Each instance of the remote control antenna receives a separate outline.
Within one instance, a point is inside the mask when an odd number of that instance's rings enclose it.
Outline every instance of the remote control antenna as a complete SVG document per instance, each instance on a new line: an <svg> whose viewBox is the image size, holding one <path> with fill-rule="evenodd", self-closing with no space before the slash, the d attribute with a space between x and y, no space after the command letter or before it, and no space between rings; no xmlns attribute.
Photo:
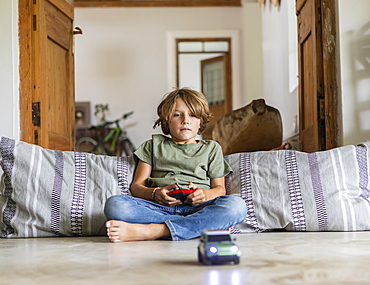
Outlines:
<svg viewBox="0 0 370 285"><path fill-rule="evenodd" d="M178 188L181 189L180 185L176 182L177 183L175 183Z"/></svg>

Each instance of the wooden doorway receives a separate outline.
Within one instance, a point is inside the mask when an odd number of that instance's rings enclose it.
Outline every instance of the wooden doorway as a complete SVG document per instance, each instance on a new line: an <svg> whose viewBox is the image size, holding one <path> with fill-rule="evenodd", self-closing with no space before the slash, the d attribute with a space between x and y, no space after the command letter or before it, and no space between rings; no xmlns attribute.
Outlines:
<svg viewBox="0 0 370 285"><path fill-rule="evenodd" d="M336 76L336 48L335 5L334 0L297 0L296 5L298 28L298 51L299 73L299 91L300 139L302 151L311 152L329 149L339 146L338 109L338 91Z"/></svg>
<svg viewBox="0 0 370 285"><path fill-rule="evenodd" d="M176 72L177 87L192 87L194 86L184 85L180 80L180 56L187 55L209 55L206 59L196 58L199 69L199 73L195 70L189 70L186 72L194 73L199 78L200 84L199 88L194 88L204 93L209 103L212 117L207 127L202 135L203 139L212 139L212 133L215 123L225 114L232 110L232 78L231 55L231 38L178 38L176 41L177 65Z"/></svg>
<svg viewBox="0 0 370 285"><path fill-rule="evenodd" d="M20 71L20 106L21 140L47 148L63 150L73 150L75 145L74 114L74 67L73 44L73 27L74 11L73 0L19 0Z"/></svg>

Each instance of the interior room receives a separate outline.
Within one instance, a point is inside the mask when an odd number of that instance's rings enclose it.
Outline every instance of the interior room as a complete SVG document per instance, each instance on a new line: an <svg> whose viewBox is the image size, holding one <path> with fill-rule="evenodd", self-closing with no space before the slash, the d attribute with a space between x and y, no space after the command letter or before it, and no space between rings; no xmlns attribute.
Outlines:
<svg viewBox="0 0 370 285"><path fill-rule="evenodd" d="M176 67L176 46L173 39L210 38L230 38L232 57L232 109L236 110L262 97L266 104L280 110L283 129L283 142L299 136L299 99L296 0L275 1L242 0L239 7L74 7L74 26L82 30L74 38L75 89L74 96L77 103L89 103L88 124L99 124L99 116L94 115L94 105L108 104L107 120L113 120L128 112L134 111L122 126L136 147L161 130L152 128L156 115L156 107L164 95L177 86ZM325 232L318 230L303 232L296 231L248 232L232 234L242 253L240 263L207 266L198 262L197 253L199 238L181 242L164 241L134 242L113 244L103 235L96 236L17 238L0 238L0 247L4 257L1 262L1 284L98 284L105 282L122 282L126 284L162 284L166 282L186 284L363 284L369 280L367 266L369 233L358 227L346 227ZM349 154L362 154L354 145L370 140L370 68L369 64L370 52L369 20L370 0L337 0L336 5L336 31L337 75L339 105L338 121L339 147L349 146ZM27 110L19 108L22 100L19 89L27 70L20 66L22 55L19 49L19 1L0 1L0 26L5 28L0 29L0 86L2 101L0 108L0 136L22 141L22 116ZM338 165L353 166L340 150L334 151L318 163L338 157ZM1 176L1 218L6 209L5 176ZM357 211L355 203L348 206L348 223L354 222ZM356 172L355 176L367 190L370 183ZM339 173L331 183L341 189L342 182ZM38 207L36 200L27 200L26 206ZM348 201L342 198L337 207L343 209ZM37 211L26 223L31 225L38 216ZM302 161L309 161L309 154L302 154ZM43 228L35 223L32 228L37 231ZM289 221L283 228L295 224ZM52 163L45 158L45 165ZM355 166L353 172L361 167ZM190 85L197 83L185 82Z"/></svg>
<svg viewBox="0 0 370 285"><path fill-rule="evenodd" d="M156 131L151 128L156 115L148 106L155 106L164 94L172 89L176 81L174 73L170 69L175 69L167 56L172 51L167 47L168 33L175 31L238 31L238 48L239 56L236 67L239 71L233 76L236 81L234 88L233 109L239 108L258 98L264 98L268 104L278 109L282 115L284 140L296 135L298 115L298 104L296 86L297 68L295 38L296 23L294 1L281 1L280 8L268 4L261 6L255 1L243 1L243 5L237 8L233 7L163 8L156 7L152 8L93 8L81 7L75 9L75 25L82 29L83 35L75 35L75 61L76 85L75 95L76 101L90 101L92 110L95 104L110 104L109 119L115 119L128 110L145 117L132 116L127 124L132 125L126 130L136 145L147 139ZM341 100L341 145L360 143L369 137L368 114L365 107L368 101L366 87L368 83L367 52L367 1L361 1L349 10L350 1L342 0L338 2L338 24L340 63L338 71ZM19 76L18 72L19 56L17 37L17 4L13 3L2 3L2 24L10 28L1 30L2 43L0 59L2 63L1 75L3 95L7 100L1 105L1 115L12 123L1 126L2 134L12 138L20 138L19 127ZM195 20L182 22L175 18L177 11L185 11L180 13L187 13ZM125 100L125 104L119 104L121 99L134 95L141 100ZM116 44L108 51L102 39ZM150 18L153 31L144 24L144 18ZM149 70L154 64L162 67L163 72ZM125 39L131 43L140 41L139 47L125 44ZM91 109L91 122L95 123L97 119ZM227 16L227 20L217 21L221 14ZM137 33L149 34L145 37L136 38ZM148 45L156 56L152 56L147 50ZM210 15L208 21L201 21L205 15ZM128 49L127 53L123 52L124 47ZM124 32L124 37L117 36Z"/></svg>

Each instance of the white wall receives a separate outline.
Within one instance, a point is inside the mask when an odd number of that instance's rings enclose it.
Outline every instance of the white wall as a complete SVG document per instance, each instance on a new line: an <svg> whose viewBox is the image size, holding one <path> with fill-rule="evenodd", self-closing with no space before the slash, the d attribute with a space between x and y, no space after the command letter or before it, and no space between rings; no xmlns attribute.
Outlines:
<svg viewBox="0 0 370 285"><path fill-rule="evenodd" d="M370 0L339 0L338 7L340 22L339 26L340 34L340 52L342 101L343 115L343 144L356 144L370 139Z"/></svg>
<svg viewBox="0 0 370 285"><path fill-rule="evenodd" d="M287 139L295 135L298 131L298 124L297 120L298 116L297 63L294 59L297 59L296 48L297 45L296 32L295 0L281 1L281 7L274 7L269 1L266 1L266 5L262 6L262 34L263 56L264 97L267 104L277 108L280 112L283 123L283 140Z"/></svg>
<svg viewBox="0 0 370 285"><path fill-rule="evenodd" d="M161 133L160 129L153 130L152 126L156 116L156 108L164 94L168 92L167 83L167 69L166 36L167 31L192 30L240 30L240 50L244 51L240 57L240 94L236 94L239 107L250 102L254 98L260 98L262 94L262 63L261 42L256 34L260 34L260 9L258 3L246 3L243 8L237 7L157 8L75 8L75 25L81 27L84 35L75 37L76 87L76 101L91 101L92 108L97 103L108 103L111 111L107 119L113 119L125 112L133 110L135 114L128 120L128 133L136 145L150 138L151 133ZM93 116L93 123L97 122Z"/></svg>
<svg viewBox="0 0 370 285"><path fill-rule="evenodd" d="M243 30L241 38L241 72L242 90L243 94L241 97L240 105L243 106L249 104L253 99L264 98L263 65L262 61L263 57L262 42L262 31L261 8L259 4L255 3L249 3L254 0L243 0L242 16L242 24Z"/></svg>
<svg viewBox="0 0 370 285"><path fill-rule="evenodd" d="M1 100L0 109L0 136L5 136L17 139L19 138L19 106L18 93L19 83L18 68L19 62L18 57L18 27L17 23L18 15L18 0L12 1L0 1L0 81L0 96Z"/></svg>

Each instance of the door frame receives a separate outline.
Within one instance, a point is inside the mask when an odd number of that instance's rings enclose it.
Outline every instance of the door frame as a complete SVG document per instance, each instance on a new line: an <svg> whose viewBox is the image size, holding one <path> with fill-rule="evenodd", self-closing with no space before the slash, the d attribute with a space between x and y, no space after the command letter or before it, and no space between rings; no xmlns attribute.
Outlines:
<svg viewBox="0 0 370 285"><path fill-rule="evenodd" d="M231 45L230 50L232 55L231 58L231 70L233 77L231 84L232 88L232 109L236 109L241 105L240 82L240 58L239 38L239 34L238 30L191 30L186 31L168 31L167 34L167 84L168 90L172 90L175 87L177 87L177 55L176 51L177 43L176 39L194 39L217 38L231 38Z"/></svg>
<svg viewBox="0 0 370 285"><path fill-rule="evenodd" d="M32 123L32 111L31 109L33 92L32 83L32 49L31 51L32 43L32 28L33 24L32 19L33 12L32 1L24 0L19 0L18 4L19 26L19 72L20 80L19 85L20 125L20 140L31 143L33 143L33 132L28 128Z"/></svg>
<svg viewBox="0 0 370 285"><path fill-rule="evenodd" d="M225 101L226 113L232 111L233 91L232 86L233 78L233 74L231 68L232 66L231 61L232 55L231 48L232 44L230 38L186 38L188 39L177 38L176 41L176 87L180 87L180 55L187 54L197 54L195 55L204 54L221 54L224 60L225 66L224 78L225 86ZM229 47L228 51L220 51L204 52L206 51L198 52L199 51L191 52L180 52L178 49L179 43L184 42L202 42L200 43L209 42L218 42L216 41L223 42L228 42ZM203 68L200 69L201 75L200 73L201 81L201 90L203 93ZM201 67L204 59L200 61Z"/></svg>
<svg viewBox="0 0 370 285"><path fill-rule="evenodd" d="M330 149L341 146L342 142L340 138L339 119L341 110L339 106L341 99L341 95L339 92L338 82L340 81L339 66L339 42L337 34L337 17L338 1L334 0L322 0L322 24L323 54L323 64L325 108L324 117L325 115L325 128L326 136L325 134L326 149Z"/></svg>

